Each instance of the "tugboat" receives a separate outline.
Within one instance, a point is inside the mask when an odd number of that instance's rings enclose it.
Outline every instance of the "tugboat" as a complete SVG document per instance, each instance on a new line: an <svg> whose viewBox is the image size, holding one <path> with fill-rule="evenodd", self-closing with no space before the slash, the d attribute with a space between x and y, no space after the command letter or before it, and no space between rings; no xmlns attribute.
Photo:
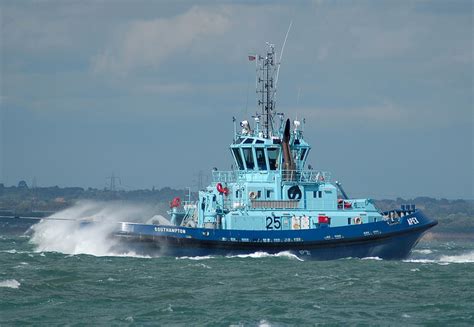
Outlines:
<svg viewBox="0 0 474 327"><path fill-rule="evenodd" d="M338 181L332 182L330 173L313 169L305 165L312 146L303 138L304 124L297 120L291 121L275 111L275 99L279 65L276 61L275 46L267 43L265 55L249 56L249 60L255 60L257 69L257 102L262 112L254 116L254 126L247 120L241 121L239 131L234 118L234 137L229 149L234 162L232 171L212 170L212 182L206 189L199 191L198 201L182 203L178 197L171 202L171 219L169 225L141 224L122 222L114 235L126 244L159 251L159 255L186 256L225 255L246 254L260 251L269 253L290 252L298 256L324 260L352 257L378 257L384 259L402 259L408 256L425 231L438 224L411 204L386 212L379 212L371 199L350 199Z"/></svg>

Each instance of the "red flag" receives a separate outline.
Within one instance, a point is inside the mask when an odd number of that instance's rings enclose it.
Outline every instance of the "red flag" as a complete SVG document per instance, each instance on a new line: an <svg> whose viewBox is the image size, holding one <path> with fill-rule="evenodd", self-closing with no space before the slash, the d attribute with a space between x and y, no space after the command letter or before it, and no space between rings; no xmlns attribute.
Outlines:
<svg viewBox="0 0 474 327"><path fill-rule="evenodd" d="M256 56L254 55L249 55L248 57L249 61L254 61L256 58Z"/></svg>

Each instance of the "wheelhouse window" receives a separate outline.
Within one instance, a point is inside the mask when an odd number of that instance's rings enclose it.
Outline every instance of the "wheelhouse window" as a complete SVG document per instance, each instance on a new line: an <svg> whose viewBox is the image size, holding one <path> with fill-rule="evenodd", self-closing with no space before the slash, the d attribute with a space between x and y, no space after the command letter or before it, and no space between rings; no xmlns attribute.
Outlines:
<svg viewBox="0 0 474 327"><path fill-rule="evenodd" d="M307 151L307 149L302 149L300 157L301 162L303 160Z"/></svg>
<svg viewBox="0 0 474 327"><path fill-rule="evenodd" d="M233 153L239 170L244 170L244 167L242 159L240 153L239 148L232 148Z"/></svg>
<svg viewBox="0 0 474 327"><path fill-rule="evenodd" d="M250 170L254 169L254 163L252 151L252 148L242 148L243 153L246 166L247 169Z"/></svg>
<svg viewBox="0 0 474 327"><path fill-rule="evenodd" d="M266 160L265 157L265 153L263 148L256 148L256 157L257 165L259 170L267 170Z"/></svg>
<svg viewBox="0 0 474 327"><path fill-rule="evenodd" d="M279 148L268 148L267 151L268 155L269 165L270 170L276 170L278 167L278 162L280 150Z"/></svg>

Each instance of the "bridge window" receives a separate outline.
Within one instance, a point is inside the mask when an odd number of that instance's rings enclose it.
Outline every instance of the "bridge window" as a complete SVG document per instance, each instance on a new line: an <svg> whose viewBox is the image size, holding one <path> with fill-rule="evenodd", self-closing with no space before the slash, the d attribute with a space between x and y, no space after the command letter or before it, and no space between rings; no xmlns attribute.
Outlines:
<svg viewBox="0 0 474 327"><path fill-rule="evenodd" d="M321 198L322 196L322 191L313 191L313 198Z"/></svg>
<svg viewBox="0 0 474 327"><path fill-rule="evenodd" d="M307 149L303 149L301 152L300 159L302 161L304 159Z"/></svg>
<svg viewBox="0 0 474 327"><path fill-rule="evenodd" d="M267 199L271 199L273 197L272 195L273 191L271 190L266 190L266 197Z"/></svg>
<svg viewBox="0 0 474 327"><path fill-rule="evenodd" d="M256 148L256 153L257 165L260 171L261 170L267 170L266 162L265 157L264 149L262 148Z"/></svg>
<svg viewBox="0 0 474 327"><path fill-rule="evenodd" d="M278 162L280 150L279 148L268 148L267 151L268 152L269 166L270 170L276 170L278 167Z"/></svg>
<svg viewBox="0 0 474 327"><path fill-rule="evenodd" d="M254 169L254 163L252 151L252 148L242 148L243 153L246 166L247 169L250 170Z"/></svg>
<svg viewBox="0 0 474 327"><path fill-rule="evenodd" d="M239 168L239 170L244 170L244 167L242 159L240 153L239 148L232 148L233 153L237 164Z"/></svg>

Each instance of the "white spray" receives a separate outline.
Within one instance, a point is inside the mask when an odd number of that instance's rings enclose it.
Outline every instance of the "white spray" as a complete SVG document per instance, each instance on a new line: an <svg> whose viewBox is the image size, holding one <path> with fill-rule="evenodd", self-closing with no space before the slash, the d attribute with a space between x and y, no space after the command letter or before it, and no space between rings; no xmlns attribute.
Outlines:
<svg viewBox="0 0 474 327"><path fill-rule="evenodd" d="M33 234L31 240L32 243L36 245L36 250L41 252L46 251L59 252L67 254L88 254L98 256L103 256L126 255L132 256L136 254L129 252L116 252L117 241L110 237L111 233L117 226L117 222L126 221L131 221L133 222L150 220L152 208L148 206L111 202L81 201L72 207L57 213L43 220L32 227ZM83 224L87 221L91 221L91 224Z"/></svg>

